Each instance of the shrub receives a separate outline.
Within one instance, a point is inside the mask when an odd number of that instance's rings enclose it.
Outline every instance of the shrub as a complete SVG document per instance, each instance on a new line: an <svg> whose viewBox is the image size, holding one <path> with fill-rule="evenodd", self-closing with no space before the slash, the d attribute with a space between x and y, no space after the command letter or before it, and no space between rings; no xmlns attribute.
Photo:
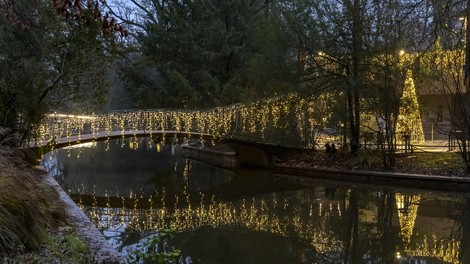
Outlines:
<svg viewBox="0 0 470 264"><path fill-rule="evenodd" d="M361 149L352 157L350 161L353 166L358 167L364 170L365 169L369 169L380 162L381 161L378 155L375 153L371 151L367 150L363 150Z"/></svg>
<svg viewBox="0 0 470 264"><path fill-rule="evenodd" d="M0 127L0 164L7 165L11 166L12 165L18 168L26 169L30 163L34 161L34 153L30 148L21 148L22 140L22 136L18 133L14 132L10 129Z"/></svg>
<svg viewBox="0 0 470 264"><path fill-rule="evenodd" d="M49 237L39 252L25 252L20 246L17 251L7 256L0 263L1 264L12 264L35 263L50 263L73 264L79 263L84 264L90 264L95 262L90 258L88 250L84 242L77 238L77 236L73 233L67 234L57 233L59 234L54 234Z"/></svg>
<svg viewBox="0 0 470 264"><path fill-rule="evenodd" d="M181 253L179 250L174 249L170 249L168 245L168 240L172 238L175 231L176 230L171 228L169 229L161 230L156 234L151 236L144 241L141 246L134 250L128 258L128 263L142 263L140 262L148 263L146 262L155 263L177 263L180 257Z"/></svg>

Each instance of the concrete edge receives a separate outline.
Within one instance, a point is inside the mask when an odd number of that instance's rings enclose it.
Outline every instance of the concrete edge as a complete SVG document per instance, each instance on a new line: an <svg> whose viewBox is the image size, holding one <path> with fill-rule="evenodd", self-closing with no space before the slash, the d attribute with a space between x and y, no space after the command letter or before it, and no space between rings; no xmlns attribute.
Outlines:
<svg viewBox="0 0 470 264"><path fill-rule="evenodd" d="M350 174L369 176L387 176L407 178L414 178L434 180L438 180L457 181L463 182L470 183L470 178L462 177L455 177L426 174L415 174L396 172L371 171L351 170L345 170L326 168L300 167L280 165L275 165L274 168L289 168L297 170L309 170L321 172L341 173Z"/></svg>
<svg viewBox="0 0 470 264"><path fill-rule="evenodd" d="M67 221L74 229L78 237L86 243L89 249L94 262L100 264L112 264L125 263L120 253L114 248L108 242L102 235L101 233L78 206L65 192L53 177L48 174L43 181L43 182L57 190L60 200L65 204L65 208Z"/></svg>
<svg viewBox="0 0 470 264"><path fill-rule="evenodd" d="M238 168L238 162L237 157L235 152L228 152L210 149L190 146L182 146L182 157L201 162L225 169L229 169L232 170Z"/></svg>
<svg viewBox="0 0 470 264"><path fill-rule="evenodd" d="M312 178L349 181L371 184L385 184L424 189L433 189L447 191L470 192L470 178L433 175L419 174L413 174L390 172L341 170L337 169L323 168L299 167L280 165L275 165L272 169L274 173Z"/></svg>
<svg viewBox="0 0 470 264"><path fill-rule="evenodd" d="M188 145L186 145L182 146L183 149L187 149L191 150L200 151L208 153L224 155L230 156L234 156L237 154L233 151L222 151L211 149L197 147Z"/></svg>

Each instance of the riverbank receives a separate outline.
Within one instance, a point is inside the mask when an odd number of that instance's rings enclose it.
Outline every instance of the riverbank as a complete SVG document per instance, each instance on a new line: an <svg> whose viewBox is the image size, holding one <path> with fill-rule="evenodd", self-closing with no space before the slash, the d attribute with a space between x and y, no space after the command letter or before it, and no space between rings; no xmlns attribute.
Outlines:
<svg viewBox="0 0 470 264"><path fill-rule="evenodd" d="M51 219L45 219L44 223L35 224L35 230L29 230L25 236L33 236L37 233L41 233L42 237L37 240L35 246L28 245L24 238L17 241L13 240L16 232L7 232L12 221L19 222L19 229L23 223L34 222L33 216L25 212L21 217L17 216L11 221L4 219L0 221L6 228L0 231L0 238L11 242L14 248L0 251L0 263L68 263L72 264L79 263L85 264L90 263L122 263L121 256L108 242L80 209L68 196L51 176L40 166L36 166L31 169L25 167L21 168L9 168L9 176L0 175L0 182L10 181L12 177L17 177L21 174L31 176L24 182L34 188L28 190L29 199L16 201L15 206L22 209L29 206L37 207L36 216L44 216L42 204L51 208L55 211L50 215ZM5 196L0 194L0 209L9 200L16 200L12 195ZM4 186L0 183L1 187L16 189L17 194L23 192L17 182L8 186ZM47 190L48 196L38 200L37 192L42 195L42 188ZM5 217L5 211L0 211L0 217Z"/></svg>
<svg viewBox="0 0 470 264"><path fill-rule="evenodd" d="M413 174L453 177L470 177L460 156L455 152L434 152L400 153L395 155L396 163L394 167L390 168L383 167L379 152L369 151L362 151L357 155L352 155L346 152L328 153L323 151L303 150L298 153L285 157L281 160L278 160L277 165L288 167L293 167L317 169L334 169L344 171L359 171L382 172Z"/></svg>
<svg viewBox="0 0 470 264"><path fill-rule="evenodd" d="M87 245L77 237L75 231L66 220L66 213L57 193L50 186L43 183L44 175L26 164L16 164L12 163L0 154L0 263L92 263Z"/></svg>
<svg viewBox="0 0 470 264"><path fill-rule="evenodd" d="M466 166L458 152L446 151L446 147L439 146L431 151L417 151L413 153L399 153L395 154L395 165L392 167L385 167L382 162L381 152L374 150L360 150L356 156L348 152L337 151L334 153L328 153L324 150L300 149L283 153L275 157L273 162L274 166L290 167L308 169L328 169L346 172L351 171L386 172L391 173L414 174L437 176L470 178L470 173L466 171ZM213 165L220 166L220 164L215 164L209 159L203 160L198 158L204 153L216 153L219 155L224 154L230 156L236 155L231 148L223 144L219 146L193 147L186 149L195 152L193 156L187 155L189 158L193 158Z"/></svg>

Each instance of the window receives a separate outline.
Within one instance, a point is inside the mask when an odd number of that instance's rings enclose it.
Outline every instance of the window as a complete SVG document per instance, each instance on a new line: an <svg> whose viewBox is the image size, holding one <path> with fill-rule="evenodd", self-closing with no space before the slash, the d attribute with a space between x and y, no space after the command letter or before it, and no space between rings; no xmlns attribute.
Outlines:
<svg viewBox="0 0 470 264"><path fill-rule="evenodd" d="M438 122L443 122L443 107L444 106L440 105L437 108L437 110L436 115L437 113L436 120Z"/></svg>

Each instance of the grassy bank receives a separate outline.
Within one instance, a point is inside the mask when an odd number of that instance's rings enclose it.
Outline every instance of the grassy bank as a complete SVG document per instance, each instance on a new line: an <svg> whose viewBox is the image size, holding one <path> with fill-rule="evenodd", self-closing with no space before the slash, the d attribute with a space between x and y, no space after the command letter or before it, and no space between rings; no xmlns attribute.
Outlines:
<svg viewBox="0 0 470 264"><path fill-rule="evenodd" d="M60 202L55 190L41 182L41 177L26 168L21 169L9 166L2 157L3 161L0 166L0 263L90 263L87 254L88 250L85 244L77 238L73 231L66 223L64 207Z"/></svg>
<svg viewBox="0 0 470 264"><path fill-rule="evenodd" d="M87 263L86 251L86 245L76 237L70 227L67 226L64 207L60 200L56 191L51 187L42 182L43 176L31 169L31 162L34 157L28 150L18 148L21 141L20 136L5 129L0 128L0 264L7 263Z"/></svg>
<svg viewBox="0 0 470 264"><path fill-rule="evenodd" d="M455 177L470 177L466 171L465 165L458 153L452 152L420 152L405 154L396 154L396 163L394 167L388 168L383 168L381 160L381 154L377 151L360 151L357 156L346 152L330 153L325 153L325 151L321 151L305 150L305 151L291 155L281 162L283 165L316 168L328 168L346 170L390 171L395 172L419 174L436 175Z"/></svg>

